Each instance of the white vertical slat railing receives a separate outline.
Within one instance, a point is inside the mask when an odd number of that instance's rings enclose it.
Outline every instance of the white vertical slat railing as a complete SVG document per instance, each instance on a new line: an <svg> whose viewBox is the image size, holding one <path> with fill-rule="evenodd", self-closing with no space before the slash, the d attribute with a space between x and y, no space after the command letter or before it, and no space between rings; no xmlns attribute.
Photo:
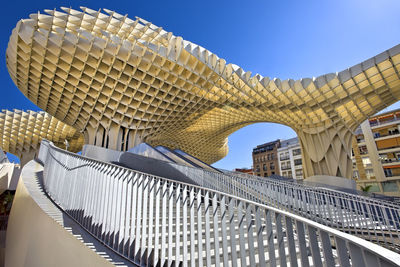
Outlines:
<svg viewBox="0 0 400 267"><path fill-rule="evenodd" d="M270 205L302 216L326 225L348 233L354 234L366 240L377 243L396 252L400 252L400 206L389 202L364 196L358 195L312 186L273 179L263 178L245 174L239 174L231 172L219 173L196 168L192 168L175 164L174 167L192 179L197 184L215 190L223 192L260 203Z"/></svg>
<svg viewBox="0 0 400 267"><path fill-rule="evenodd" d="M117 253L137 265L159 266L240 266L338 266L398 266L400 255L375 244L320 224L303 217L256 202L211 189L166 179L90 159L61 150L44 141L38 158L44 164L44 176L43 181L46 192L55 203L91 234ZM243 187L234 190L245 192Z"/></svg>

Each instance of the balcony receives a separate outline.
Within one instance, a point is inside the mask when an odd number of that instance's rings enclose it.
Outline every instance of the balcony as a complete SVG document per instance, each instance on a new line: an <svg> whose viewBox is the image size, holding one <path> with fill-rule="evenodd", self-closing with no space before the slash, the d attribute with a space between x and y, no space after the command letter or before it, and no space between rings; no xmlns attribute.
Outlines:
<svg viewBox="0 0 400 267"><path fill-rule="evenodd" d="M387 137L398 137L400 136L400 132L397 130L398 131L394 131L383 135L375 136L375 140L377 141L381 140L388 139Z"/></svg>
<svg viewBox="0 0 400 267"><path fill-rule="evenodd" d="M357 139L357 142L358 144L365 143L365 139Z"/></svg>
<svg viewBox="0 0 400 267"><path fill-rule="evenodd" d="M370 125L372 129L378 128L380 127L389 125L394 123L400 121L400 118L394 117L394 118L383 121L376 121L370 122Z"/></svg>
<svg viewBox="0 0 400 267"><path fill-rule="evenodd" d="M392 158L388 159L381 159L381 163L385 165L393 165L393 163L399 163L400 161L400 159Z"/></svg>

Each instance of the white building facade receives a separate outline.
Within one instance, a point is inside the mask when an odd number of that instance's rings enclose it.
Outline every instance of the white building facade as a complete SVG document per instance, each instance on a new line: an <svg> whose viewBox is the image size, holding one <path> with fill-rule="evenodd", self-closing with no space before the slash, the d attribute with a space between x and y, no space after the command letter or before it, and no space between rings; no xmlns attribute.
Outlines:
<svg viewBox="0 0 400 267"><path fill-rule="evenodd" d="M285 140L281 140L281 145L278 149L278 160L281 176L294 179L303 179L302 155L299 141L297 137Z"/></svg>

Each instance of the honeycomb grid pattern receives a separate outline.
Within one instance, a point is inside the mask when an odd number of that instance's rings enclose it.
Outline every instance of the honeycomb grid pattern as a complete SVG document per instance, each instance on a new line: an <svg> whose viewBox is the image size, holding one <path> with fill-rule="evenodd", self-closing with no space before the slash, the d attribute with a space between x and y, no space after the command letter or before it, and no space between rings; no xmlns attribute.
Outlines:
<svg viewBox="0 0 400 267"><path fill-rule="evenodd" d="M52 142L57 146L64 149L66 148L65 140L67 140L69 147L68 149L73 152L77 152L81 150L83 145L84 139L82 134L72 127L65 124L47 113L43 111L36 112L34 111L27 111L15 110L13 111L5 110L0 111L0 149L13 154L17 156L21 159L21 163L32 159L39 149L41 140L46 139Z"/></svg>
<svg viewBox="0 0 400 267"><path fill-rule="evenodd" d="M245 126L259 122L274 122L289 126L297 132L302 146L305 176L324 174L351 177L351 137L356 127L368 117L400 99L400 44L374 57L341 72L297 80L272 79L248 72L233 64L229 64L211 52L138 17L134 20L110 10L94 10L82 7L80 11L69 8L64 8L31 14L29 19L19 21L10 38L6 54L7 66L11 77L19 89L35 104L58 119L84 133L86 143L93 144L119 150L125 150L144 140L154 146L160 145L181 149L211 164L228 154L227 137L233 132Z"/></svg>

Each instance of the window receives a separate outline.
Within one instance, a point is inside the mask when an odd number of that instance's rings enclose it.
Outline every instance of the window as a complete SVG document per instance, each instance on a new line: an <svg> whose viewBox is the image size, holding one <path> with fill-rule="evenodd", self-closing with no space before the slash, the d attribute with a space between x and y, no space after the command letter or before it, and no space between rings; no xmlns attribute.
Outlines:
<svg viewBox="0 0 400 267"><path fill-rule="evenodd" d="M303 170L301 169L300 169L296 170L295 174L296 172L296 177L301 178L302 178L303 174Z"/></svg>
<svg viewBox="0 0 400 267"><path fill-rule="evenodd" d="M270 165L270 169L273 170L275 169L274 162L271 162Z"/></svg>
<svg viewBox="0 0 400 267"><path fill-rule="evenodd" d="M292 152L293 156L300 155L301 153L301 149L294 149Z"/></svg>
<svg viewBox="0 0 400 267"><path fill-rule="evenodd" d="M272 158L269 157L272 155L268 154L267 155L267 159L268 161Z"/></svg>
<svg viewBox="0 0 400 267"><path fill-rule="evenodd" d="M260 172L260 167L261 166L257 165L255 170L256 172Z"/></svg>
<svg viewBox="0 0 400 267"><path fill-rule="evenodd" d="M265 164L263 164L263 171L267 171L267 165Z"/></svg>
<svg viewBox="0 0 400 267"><path fill-rule="evenodd" d="M391 128L390 130L389 128L388 134L390 135L399 134L399 130L396 128Z"/></svg>
<svg viewBox="0 0 400 267"><path fill-rule="evenodd" d="M294 163L295 166L302 165L302 159L296 159L295 158Z"/></svg>
<svg viewBox="0 0 400 267"><path fill-rule="evenodd" d="M283 161L281 160L285 160L289 159L289 152L283 152L285 153L280 153L280 160Z"/></svg>
<svg viewBox="0 0 400 267"><path fill-rule="evenodd" d="M386 154L379 154L379 158L381 161L382 162L389 162L388 155Z"/></svg>
<svg viewBox="0 0 400 267"><path fill-rule="evenodd" d="M274 154L271 154L271 160L274 160L275 156L274 158Z"/></svg>
<svg viewBox="0 0 400 267"><path fill-rule="evenodd" d="M366 145L362 145L364 146L360 146L359 149L361 155L369 154L368 153L368 151Z"/></svg>
<svg viewBox="0 0 400 267"><path fill-rule="evenodd" d="M293 178L292 175L292 171L288 171L288 173L287 177L289 178Z"/></svg>
<svg viewBox="0 0 400 267"><path fill-rule="evenodd" d="M282 162L281 165L281 170L284 170L291 169L290 162L291 161L284 161L286 162Z"/></svg>
<svg viewBox="0 0 400 267"><path fill-rule="evenodd" d="M386 169L385 167L384 172L386 177L392 177L393 176L392 171L392 169Z"/></svg>
<svg viewBox="0 0 400 267"><path fill-rule="evenodd" d="M371 127L372 126L378 125L378 121L375 119L369 121Z"/></svg>
<svg viewBox="0 0 400 267"><path fill-rule="evenodd" d="M365 157L367 158L362 158L362 161L365 168L371 166L372 166L371 161L369 157Z"/></svg>
<svg viewBox="0 0 400 267"><path fill-rule="evenodd" d="M375 179L375 176L372 169L365 169L366 173L366 175L367 179ZM391 174L391 169L390 172Z"/></svg>
<svg viewBox="0 0 400 267"><path fill-rule="evenodd" d="M397 192L398 190L398 184L397 186L396 181L389 181L387 182L382 182L383 191L386 192Z"/></svg>

